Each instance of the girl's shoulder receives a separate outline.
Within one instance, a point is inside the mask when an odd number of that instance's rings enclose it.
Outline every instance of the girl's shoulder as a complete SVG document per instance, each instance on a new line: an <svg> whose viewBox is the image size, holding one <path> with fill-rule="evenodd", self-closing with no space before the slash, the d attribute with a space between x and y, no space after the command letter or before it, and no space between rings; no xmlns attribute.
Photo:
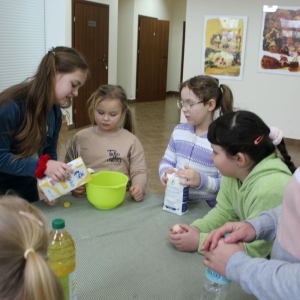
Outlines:
<svg viewBox="0 0 300 300"><path fill-rule="evenodd" d="M75 135L75 136L80 137L88 136L89 135L94 133L93 126L89 126L91 127L84 128L78 131Z"/></svg>
<svg viewBox="0 0 300 300"><path fill-rule="evenodd" d="M134 140L138 140L138 137L137 136L126 129L122 128L120 128L119 135L119 136L123 136L130 139Z"/></svg>
<svg viewBox="0 0 300 300"><path fill-rule="evenodd" d="M194 125L193 125L189 123L179 123L179 124L175 126L174 131L181 130L187 131L193 133L194 133L195 130Z"/></svg>
<svg viewBox="0 0 300 300"><path fill-rule="evenodd" d="M24 119L25 105L23 100L21 99L17 99L19 100L11 100L7 101L1 105L0 110L0 114L1 118L3 117L6 119L13 119L15 120Z"/></svg>

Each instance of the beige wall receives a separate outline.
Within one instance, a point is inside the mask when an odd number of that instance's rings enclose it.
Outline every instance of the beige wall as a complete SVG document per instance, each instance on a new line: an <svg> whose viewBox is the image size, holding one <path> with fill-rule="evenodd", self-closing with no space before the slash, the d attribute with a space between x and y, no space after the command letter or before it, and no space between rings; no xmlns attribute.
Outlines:
<svg viewBox="0 0 300 300"><path fill-rule="evenodd" d="M185 20L185 14L186 0L119 0L119 7L118 42L118 70L117 79L118 83L124 87L127 93L129 99L135 99L136 83L137 52L138 34L138 16L140 15L157 18L161 20L166 20L170 21L169 49L168 60L167 91L174 90L176 91L180 80L181 54L183 21Z"/></svg>
<svg viewBox="0 0 300 300"><path fill-rule="evenodd" d="M200 73L201 60L202 54L202 35L204 24L204 15L227 15L231 16L235 15L248 16L248 24L245 57L244 75L242 81L226 80L222 80L221 82L229 85L232 89L235 100L235 106L239 108L250 110L256 113L270 126L276 126L282 129L285 137L296 139L300 139L300 123L299 119L300 103L300 95L299 90L300 78L295 76L277 75L257 72L258 58L263 6L266 2L261 0L244 1L234 0L228 1L222 5L216 0L205 1L201 0L187 0L186 15L186 40L184 74L184 79L186 79ZM300 6L299 0L289 0L289 6ZM284 6L286 6L286 0L279 0L274 4Z"/></svg>

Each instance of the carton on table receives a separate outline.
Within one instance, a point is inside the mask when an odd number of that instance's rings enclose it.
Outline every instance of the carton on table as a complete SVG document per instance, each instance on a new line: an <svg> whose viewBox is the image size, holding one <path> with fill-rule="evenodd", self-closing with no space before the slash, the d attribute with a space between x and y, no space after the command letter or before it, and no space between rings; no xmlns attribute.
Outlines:
<svg viewBox="0 0 300 300"><path fill-rule="evenodd" d="M51 201L69 192L91 180L92 178L89 172L81 158L82 157L78 157L78 158L68 163L68 165L74 170L73 174L68 173L69 179L65 181L56 182L46 175L43 179L38 179L39 186L42 190L47 198Z"/></svg>

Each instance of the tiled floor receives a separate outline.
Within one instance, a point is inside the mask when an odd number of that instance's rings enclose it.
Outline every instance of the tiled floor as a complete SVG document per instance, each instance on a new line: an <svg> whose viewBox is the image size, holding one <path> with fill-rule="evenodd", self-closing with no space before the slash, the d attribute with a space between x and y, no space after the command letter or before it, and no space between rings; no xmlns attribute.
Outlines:
<svg viewBox="0 0 300 300"><path fill-rule="evenodd" d="M146 192L153 193L163 194L165 189L160 182L158 178L158 167L169 141L169 139L175 125L179 123L180 116L180 112L176 104L177 97L169 97L164 101L147 102L137 103L129 103L130 108L134 115L136 131L136 136L138 137L144 148L148 173L148 186ZM291 156L293 161L297 167L300 166L300 147L298 141L292 142L286 141L288 151ZM79 129L75 129L66 132L62 132L60 136L60 141L59 160L64 160L65 150L65 143L67 139L75 134Z"/></svg>
<svg viewBox="0 0 300 300"><path fill-rule="evenodd" d="M153 193L163 194L165 189L160 182L158 176L158 166L162 158L169 141L172 132L175 126L179 123L180 117L180 111L177 107L176 102L177 98L176 97L169 97L164 101L145 102L139 103L129 103L129 106L134 116L136 135L138 137L144 148L148 173L148 183L146 192ZM59 142L59 160L64 160L65 150L65 143L68 138L73 136L79 129L75 129L65 132L61 132Z"/></svg>

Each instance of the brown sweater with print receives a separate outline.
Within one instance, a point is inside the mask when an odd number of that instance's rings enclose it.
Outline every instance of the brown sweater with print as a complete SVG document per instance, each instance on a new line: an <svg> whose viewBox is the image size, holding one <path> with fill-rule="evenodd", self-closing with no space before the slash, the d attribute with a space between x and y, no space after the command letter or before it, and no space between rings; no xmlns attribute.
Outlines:
<svg viewBox="0 0 300 300"><path fill-rule="evenodd" d="M73 139L72 147L76 147L78 154L82 158L87 168L92 168L95 172L104 171L116 171L124 174L128 176L129 180L127 188L131 186L138 186L145 192L147 181L147 175L145 159L143 147L137 137L125 129L121 128L118 132L110 133L106 135L95 132L94 127L89 127L78 132ZM71 158L67 148L65 160L67 163L75 158Z"/></svg>

